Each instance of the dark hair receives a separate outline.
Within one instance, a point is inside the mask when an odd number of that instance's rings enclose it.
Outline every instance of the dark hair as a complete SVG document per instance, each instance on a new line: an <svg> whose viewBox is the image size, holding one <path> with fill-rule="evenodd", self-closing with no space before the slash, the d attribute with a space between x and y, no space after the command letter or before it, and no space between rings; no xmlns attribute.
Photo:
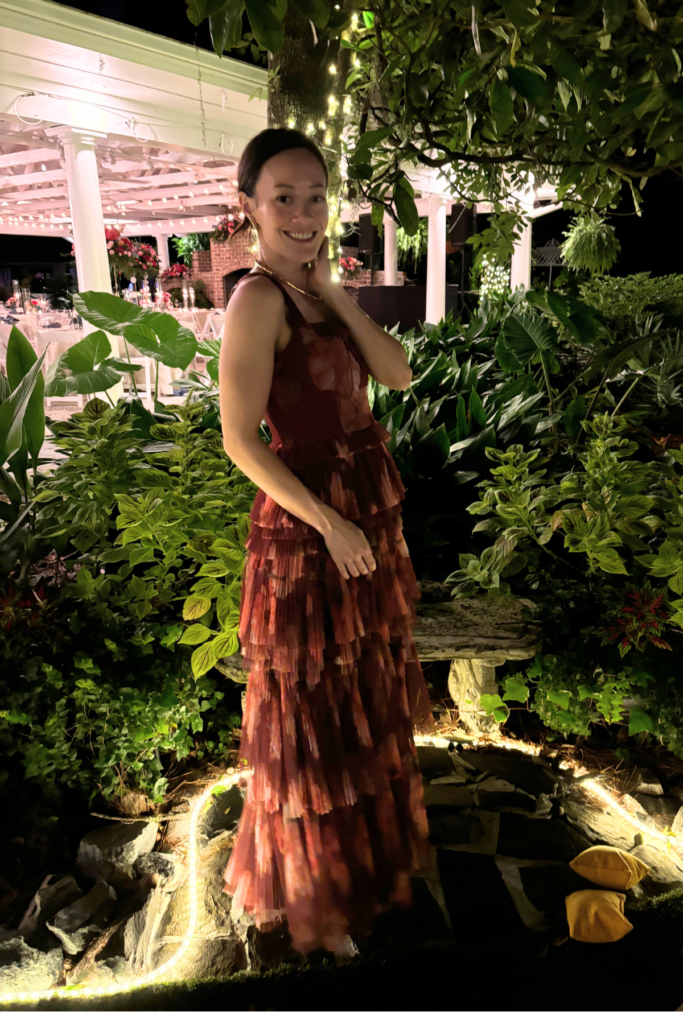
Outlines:
<svg viewBox="0 0 683 1024"><path fill-rule="evenodd" d="M271 158L285 151L296 149L304 149L311 153L320 163L325 173L326 186L329 179L327 167L322 154L314 141L299 130L283 128L270 128L262 131L250 140L242 153L238 170L238 192L243 192L250 197L254 197L255 189L263 165ZM245 216L233 233L231 239L249 227L249 219Z"/></svg>

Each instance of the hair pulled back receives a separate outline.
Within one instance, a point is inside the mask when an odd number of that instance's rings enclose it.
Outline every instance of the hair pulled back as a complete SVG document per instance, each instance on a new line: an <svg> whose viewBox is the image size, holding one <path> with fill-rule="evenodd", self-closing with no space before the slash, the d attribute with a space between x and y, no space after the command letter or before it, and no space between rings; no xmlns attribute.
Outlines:
<svg viewBox="0 0 683 1024"><path fill-rule="evenodd" d="M240 160L238 171L238 192L243 192L250 198L254 196L257 182L264 164L273 157L283 152L295 149L305 149L317 159L325 172L325 182L328 183L328 170L323 156L315 142L299 130L283 128L269 128L262 131L250 140L244 150ZM250 226L246 215L233 233L231 239Z"/></svg>

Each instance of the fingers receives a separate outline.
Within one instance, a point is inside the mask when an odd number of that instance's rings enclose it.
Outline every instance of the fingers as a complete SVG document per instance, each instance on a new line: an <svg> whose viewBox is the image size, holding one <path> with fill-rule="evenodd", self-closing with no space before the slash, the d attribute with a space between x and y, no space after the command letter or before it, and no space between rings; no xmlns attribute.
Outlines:
<svg viewBox="0 0 683 1024"><path fill-rule="evenodd" d="M348 561L345 566L350 574L355 577L362 575L366 575L372 572L376 569L376 563L372 553L364 556L357 556L354 561ZM344 578L348 578L347 574Z"/></svg>

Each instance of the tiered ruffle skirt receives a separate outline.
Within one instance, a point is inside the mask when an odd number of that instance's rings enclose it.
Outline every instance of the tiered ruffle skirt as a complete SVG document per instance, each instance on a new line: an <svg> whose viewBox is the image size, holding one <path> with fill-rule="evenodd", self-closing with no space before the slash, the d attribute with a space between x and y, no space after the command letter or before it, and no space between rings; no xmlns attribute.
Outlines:
<svg viewBox="0 0 683 1024"><path fill-rule="evenodd" d="M252 509L240 613L240 634L244 664L249 671L239 757L252 770L237 838L225 872L224 891L233 896L233 914L246 910L254 915L257 927L266 930L286 919L294 947L305 953L318 948L341 951L345 935L370 934L377 914L393 905L411 907L410 875L433 864L422 787L413 734L435 730L425 683L412 636L420 592L402 532L401 501L406 491L384 442L390 435L375 421L371 426L335 440L275 451L313 492L364 531L377 563L374 572L344 580L318 531L285 510L259 489Z"/></svg>

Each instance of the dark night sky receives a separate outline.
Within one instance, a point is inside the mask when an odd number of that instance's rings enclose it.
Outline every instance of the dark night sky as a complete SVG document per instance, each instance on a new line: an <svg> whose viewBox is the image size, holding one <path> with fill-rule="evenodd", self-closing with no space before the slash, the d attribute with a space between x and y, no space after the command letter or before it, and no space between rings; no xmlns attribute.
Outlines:
<svg viewBox="0 0 683 1024"><path fill-rule="evenodd" d="M664 176L650 180L644 191L642 216L620 216L613 219L622 249L619 259L612 272L620 275L649 270L656 274L683 273L683 252L677 243L683 238L683 180ZM118 21L187 43L211 50L208 22L196 28L187 20L185 0L169 0L161 7L146 0L76 0L63 5ZM14 251L12 259L30 260L29 253L35 251L34 260L56 258L69 246L61 240L16 239L11 236L0 236L0 264L4 260L10 241ZM534 246L541 245L554 237L561 242L563 232L571 218L570 214L561 211L539 219L534 226ZM630 194L625 189L618 213L626 213L634 210ZM51 243L49 257L44 247ZM19 248L26 254L19 257Z"/></svg>

